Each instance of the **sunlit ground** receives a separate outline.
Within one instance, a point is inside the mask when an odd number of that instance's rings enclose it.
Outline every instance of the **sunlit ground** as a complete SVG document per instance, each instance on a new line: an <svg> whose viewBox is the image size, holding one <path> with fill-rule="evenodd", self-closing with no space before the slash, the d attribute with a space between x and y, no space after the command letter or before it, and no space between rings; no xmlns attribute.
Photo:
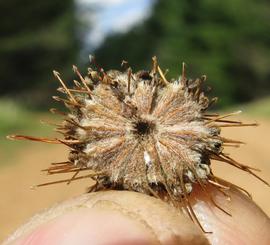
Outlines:
<svg viewBox="0 0 270 245"><path fill-rule="evenodd" d="M34 185L61 178L69 177L71 176L47 176L39 171L45 169L52 162L62 161L66 160L67 154L65 147L58 145L53 145L30 142L18 142L5 140L5 135L13 133L21 133L33 135L44 136L52 135L52 127L40 124L40 120L44 120L55 121L53 116L48 113L38 113L31 112L9 101L0 101L0 109L2 115L0 119L0 132L1 136L0 145L0 190L1 194L0 205L0 240L3 239L19 225L23 223L35 213L56 203L76 195L83 193L89 185L89 180L83 180L66 185L62 184L34 189L29 188ZM259 175L270 182L270 156L269 152L270 126L270 98L247 105L241 106L244 114L239 118L248 122L256 122L260 123L260 127L235 128L231 128L224 130L224 134L229 138L237 139L248 143L240 148L230 150L231 155L238 161L260 168L262 171ZM254 178L223 163L214 163L213 167L217 175L243 187L253 194L254 199L263 209L270 216L270 204L269 188ZM231 110L238 110L240 106Z"/></svg>

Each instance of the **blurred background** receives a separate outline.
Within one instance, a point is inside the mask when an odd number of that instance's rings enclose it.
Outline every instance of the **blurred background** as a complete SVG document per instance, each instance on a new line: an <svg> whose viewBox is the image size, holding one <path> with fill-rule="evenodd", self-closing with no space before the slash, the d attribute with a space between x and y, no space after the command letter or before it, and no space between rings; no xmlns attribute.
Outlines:
<svg viewBox="0 0 270 245"><path fill-rule="evenodd" d="M260 128L241 128L225 130L224 135L249 143L239 149L233 149L229 152L239 161L262 169L261 176L270 182L270 158L269 154L270 120L270 2L266 0L229 0L225 1L201 0L64 0L31 1L27 0L1 0L0 5L1 14L0 29L0 190L2 196L0 200L0 240L35 213L55 203L84 192L90 182L84 181L68 185L58 185L31 190L29 186L55 179L41 174L40 170L46 168L51 162L64 161L67 155L66 148L59 146L27 142L10 142L4 137L9 134L23 134L39 136L54 136L52 127L39 121L57 121L56 117L49 114L47 109L58 106L51 98L59 84L55 80L52 75L52 70L57 69L67 82L73 79L72 65L77 64L82 72L86 72L89 54L94 54L99 65L106 69L119 69L122 60L127 60L134 70L151 68L151 56L157 55L162 69L169 69L168 78L177 77L180 73L182 61L186 62L188 76L194 77L206 74L208 78L208 85L214 89L210 96L219 96L219 101L216 110L226 111L243 110L243 116L239 118L248 122L260 122ZM255 201L270 215L270 202L269 189L250 176L217 162L214 167L217 174L228 180L247 188L253 194Z"/></svg>

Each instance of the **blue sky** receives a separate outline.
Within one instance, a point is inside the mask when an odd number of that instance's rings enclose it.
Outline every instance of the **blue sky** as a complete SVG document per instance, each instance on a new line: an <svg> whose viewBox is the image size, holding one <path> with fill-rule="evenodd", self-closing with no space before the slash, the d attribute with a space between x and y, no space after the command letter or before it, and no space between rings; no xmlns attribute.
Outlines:
<svg viewBox="0 0 270 245"><path fill-rule="evenodd" d="M87 23L91 24L91 30L89 26L89 32L86 36L86 43L91 46L95 47L99 45L109 33L116 32L125 32L129 30L133 25L143 20L150 15L151 7L154 0L77 0L77 2L81 7L83 11L80 17ZM91 6L96 7L94 13L86 10L84 10Z"/></svg>

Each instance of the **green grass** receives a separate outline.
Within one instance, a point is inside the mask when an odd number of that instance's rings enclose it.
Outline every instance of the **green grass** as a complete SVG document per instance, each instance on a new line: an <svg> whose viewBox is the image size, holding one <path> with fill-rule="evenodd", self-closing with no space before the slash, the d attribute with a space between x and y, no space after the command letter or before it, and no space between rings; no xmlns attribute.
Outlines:
<svg viewBox="0 0 270 245"><path fill-rule="evenodd" d="M34 115L34 114L21 107L17 104L14 102L5 100L1 100L0 103L0 111L1 115L0 120L0 136L2 137L15 131L19 131L23 129L31 129L36 125L34 124L32 119Z"/></svg>
<svg viewBox="0 0 270 245"><path fill-rule="evenodd" d="M0 165L4 165L8 158L9 161L12 157L16 156L16 152L24 147L29 145L29 142L25 141L11 141L6 138L7 135L16 134L28 135L44 137L52 135L53 131L53 127L45 124L41 124L40 120L44 120L57 121L57 118L53 117L49 112L44 112L32 111L13 101L9 100L0 99Z"/></svg>
<svg viewBox="0 0 270 245"><path fill-rule="evenodd" d="M267 97L250 103L234 106L227 111L235 111L239 110L243 111L243 115L247 116L264 118L269 119L270 117L270 97Z"/></svg>

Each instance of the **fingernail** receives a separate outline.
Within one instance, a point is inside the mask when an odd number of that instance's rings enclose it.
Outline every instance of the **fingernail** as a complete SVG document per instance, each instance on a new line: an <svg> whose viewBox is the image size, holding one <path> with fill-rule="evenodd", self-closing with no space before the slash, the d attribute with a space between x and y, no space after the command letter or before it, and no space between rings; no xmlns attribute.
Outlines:
<svg viewBox="0 0 270 245"><path fill-rule="evenodd" d="M59 217L39 227L19 241L14 244L19 245L43 245L47 244L54 245L58 244L69 245L77 244L81 245L85 244L100 245L140 245L158 244L153 235L138 222L133 220L117 211L107 210L90 209L82 208Z"/></svg>

